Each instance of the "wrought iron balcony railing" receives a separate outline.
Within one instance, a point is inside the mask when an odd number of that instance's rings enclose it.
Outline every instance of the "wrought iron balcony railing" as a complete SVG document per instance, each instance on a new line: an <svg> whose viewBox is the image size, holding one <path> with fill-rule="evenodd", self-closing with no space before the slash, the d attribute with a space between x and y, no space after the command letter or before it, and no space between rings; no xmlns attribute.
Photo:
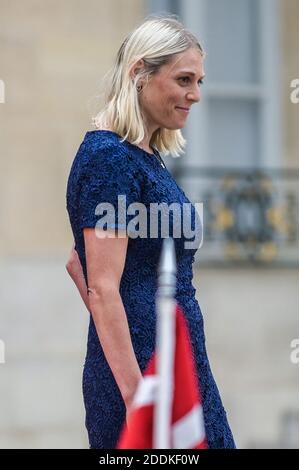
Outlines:
<svg viewBox="0 0 299 470"><path fill-rule="evenodd" d="M242 169L190 167L177 168L172 171L175 178L179 181L190 197L193 202L203 202L203 218L204 234L202 247L198 251L197 256L201 263L208 264L235 265L292 266L299 267L299 241L298 237L299 229L299 169Z"/></svg>

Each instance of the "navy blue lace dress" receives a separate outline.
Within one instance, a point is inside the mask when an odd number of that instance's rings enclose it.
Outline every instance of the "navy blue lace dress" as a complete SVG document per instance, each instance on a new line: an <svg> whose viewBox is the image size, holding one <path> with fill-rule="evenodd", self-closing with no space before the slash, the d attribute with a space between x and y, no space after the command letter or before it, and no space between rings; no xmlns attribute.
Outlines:
<svg viewBox="0 0 299 470"><path fill-rule="evenodd" d="M117 213L118 195L126 195L126 207L133 202L142 202L148 210L151 203L191 203L185 194L175 181L165 166L160 163L159 154L153 155L126 141L122 142L117 134L111 131L96 130L88 131L77 152L70 171L67 188L67 208L77 250L87 283L86 263L83 231L84 227L95 227L100 218L96 209L98 203L107 202L113 204ZM126 260L120 286L120 292L128 320L133 347L141 370L144 370L155 348L155 298L157 287L157 268L161 251L162 241L161 231L159 227L157 238L129 237ZM177 262L177 284L176 299L183 309L188 323L203 401L204 418L209 448L235 448L234 442L224 409L210 367L206 351L203 318L192 283L193 274L192 269L196 248L185 248L186 238L182 232L181 238L174 238ZM90 448L115 448L125 417L125 406L100 344L92 316L90 315L87 349L83 373L83 394L86 413L86 427L88 432ZM116 222L115 226L122 228L132 220L133 216L126 213L126 218ZM192 204L192 228L194 228L195 209ZM171 228L174 224L172 219L169 235L172 236Z"/></svg>

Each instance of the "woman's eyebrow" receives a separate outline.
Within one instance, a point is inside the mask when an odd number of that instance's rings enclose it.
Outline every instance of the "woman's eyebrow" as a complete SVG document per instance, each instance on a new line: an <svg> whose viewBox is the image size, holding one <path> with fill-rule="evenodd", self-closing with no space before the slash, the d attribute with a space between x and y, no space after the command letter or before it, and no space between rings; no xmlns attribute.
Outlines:
<svg viewBox="0 0 299 470"><path fill-rule="evenodd" d="M196 73L192 71L184 70L182 70L177 73L184 74L188 74L194 76L196 75ZM205 74L204 74L198 79L202 80L205 76Z"/></svg>

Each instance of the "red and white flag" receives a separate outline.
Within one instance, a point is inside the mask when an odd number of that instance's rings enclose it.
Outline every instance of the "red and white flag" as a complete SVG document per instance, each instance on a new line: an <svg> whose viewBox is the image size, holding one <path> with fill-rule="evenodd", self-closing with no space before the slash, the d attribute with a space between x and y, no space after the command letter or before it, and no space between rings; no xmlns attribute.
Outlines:
<svg viewBox="0 0 299 470"><path fill-rule="evenodd" d="M176 304L175 338L172 383L172 399L169 424L170 448L177 449L203 449L207 448L201 397L192 352L190 337L184 316L180 307ZM147 449L154 448L155 438L155 407L157 403L159 377L156 372L157 357L155 353L151 359L137 390L132 409L128 419L128 423L122 431L117 447L119 449Z"/></svg>

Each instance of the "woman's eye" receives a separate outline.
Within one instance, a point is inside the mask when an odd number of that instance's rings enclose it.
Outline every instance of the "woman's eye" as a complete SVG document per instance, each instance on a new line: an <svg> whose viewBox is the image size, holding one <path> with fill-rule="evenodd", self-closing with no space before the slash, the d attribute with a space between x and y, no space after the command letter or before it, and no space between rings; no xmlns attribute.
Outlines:
<svg viewBox="0 0 299 470"><path fill-rule="evenodd" d="M182 77L178 79L183 83L186 84L190 83L190 77L186 76L187 77ZM198 86L201 86L203 83L203 79L201 79L197 82Z"/></svg>
<svg viewBox="0 0 299 470"><path fill-rule="evenodd" d="M185 84L189 82L190 78L188 77L182 77L178 80L180 80Z"/></svg>

